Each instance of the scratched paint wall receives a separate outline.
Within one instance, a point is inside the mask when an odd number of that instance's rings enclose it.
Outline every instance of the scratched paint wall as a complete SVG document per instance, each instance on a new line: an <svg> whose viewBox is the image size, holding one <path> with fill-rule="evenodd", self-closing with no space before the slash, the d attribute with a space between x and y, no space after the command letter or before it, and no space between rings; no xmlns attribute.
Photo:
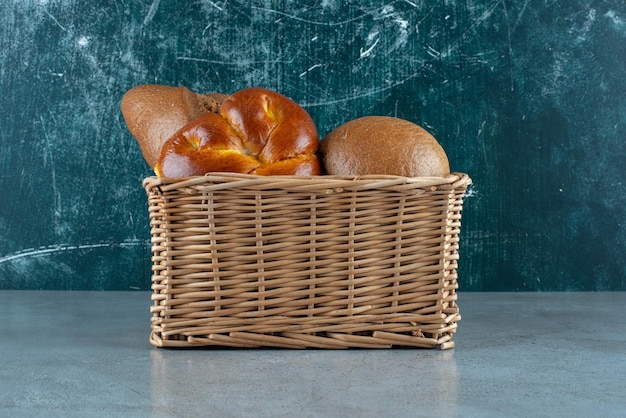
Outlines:
<svg viewBox="0 0 626 418"><path fill-rule="evenodd" d="M105 289L149 289L149 232L142 178L151 174L121 117L118 103L125 90L142 83L185 85L198 92L218 91L227 93L253 85L275 89L295 99L311 113L322 135L349 119L368 114L395 115L421 124L432 132L447 150L454 170L470 173L475 182L469 193L464 214L460 279L465 290L625 290L626 227L626 201L623 181L626 111L626 8L622 1L579 0L351 1L235 1L149 2L54 0L6 0L0 6L0 288Z"/></svg>

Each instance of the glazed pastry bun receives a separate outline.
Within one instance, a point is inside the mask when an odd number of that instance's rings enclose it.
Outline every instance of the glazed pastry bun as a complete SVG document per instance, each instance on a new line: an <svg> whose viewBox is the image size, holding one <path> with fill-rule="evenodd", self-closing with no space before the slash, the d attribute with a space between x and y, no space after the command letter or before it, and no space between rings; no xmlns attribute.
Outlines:
<svg viewBox="0 0 626 418"><path fill-rule="evenodd" d="M321 167L316 154L319 143L318 132L315 124L307 112L295 102L283 95L265 88L246 88L226 97L217 114L207 113L191 121L181 128L165 142L160 152L155 171L159 177L179 177L203 175L209 172L233 172L263 175L320 175Z"/></svg>

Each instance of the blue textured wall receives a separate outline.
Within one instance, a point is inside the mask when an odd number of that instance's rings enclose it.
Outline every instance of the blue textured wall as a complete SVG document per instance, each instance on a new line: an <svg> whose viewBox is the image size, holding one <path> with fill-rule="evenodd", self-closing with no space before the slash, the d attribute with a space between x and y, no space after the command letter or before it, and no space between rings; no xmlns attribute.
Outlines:
<svg viewBox="0 0 626 418"><path fill-rule="evenodd" d="M461 247L460 290L626 290L626 244L624 174L626 152L626 8L623 1L544 0L388 1L251 1L144 2L56 0L6 0L0 6L0 288L101 289L149 289L150 274L148 217L141 179L151 174L119 113L119 98L132 86L147 83L184 85L198 92L218 91L228 93L250 86L263 86L282 92L302 104L314 118L322 135L349 119L369 114L394 115L416 122L431 131L447 150L453 170L469 173L475 181L466 200Z"/></svg>

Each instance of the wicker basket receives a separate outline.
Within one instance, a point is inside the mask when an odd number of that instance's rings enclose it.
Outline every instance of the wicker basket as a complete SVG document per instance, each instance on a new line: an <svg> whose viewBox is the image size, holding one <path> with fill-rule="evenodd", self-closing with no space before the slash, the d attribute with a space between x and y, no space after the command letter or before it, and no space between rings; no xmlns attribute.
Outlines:
<svg viewBox="0 0 626 418"><path fill-rule="evenodd" d="M182 179L148 178L143 182L149 197L153 257L151 344L162 347L229 346L237 347L334 348L362 347L383 348L398 346L451 348L460 316L457 304L457 267L462 198L471 181L467 175L456 173L444 178L410 178L391 176L336 177L271 177L218 173Z"/></svg>

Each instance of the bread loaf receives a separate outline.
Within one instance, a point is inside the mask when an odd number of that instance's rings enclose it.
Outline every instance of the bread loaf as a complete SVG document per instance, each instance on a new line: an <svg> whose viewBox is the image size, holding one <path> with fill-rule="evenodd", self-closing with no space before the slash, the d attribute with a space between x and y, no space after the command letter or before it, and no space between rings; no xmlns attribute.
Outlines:
<svg viewBox="0 0 626 418"><path fill-rule="evenodd" d="M442 147L432 135L418 125L402 119L384 116L365 116L345 123L331 132L321 141L320 153L326 173L333 175L355 175L382 174L412 177L435 176L439 177L448 175L450 171L448 159Z"/></svg>
<svg viewBox="0 0 626 418"><path fill-rule="evenodd" d="M218 112L222 103L227 96L219 93L201 94L196 93L185 87L174 87L151 84L143 84L135 87L126 92L121 101L121 110L129 130L139 144L144 158L151 168L156 165L160 151L165 141L190 121L207 112Z"/></svg>

